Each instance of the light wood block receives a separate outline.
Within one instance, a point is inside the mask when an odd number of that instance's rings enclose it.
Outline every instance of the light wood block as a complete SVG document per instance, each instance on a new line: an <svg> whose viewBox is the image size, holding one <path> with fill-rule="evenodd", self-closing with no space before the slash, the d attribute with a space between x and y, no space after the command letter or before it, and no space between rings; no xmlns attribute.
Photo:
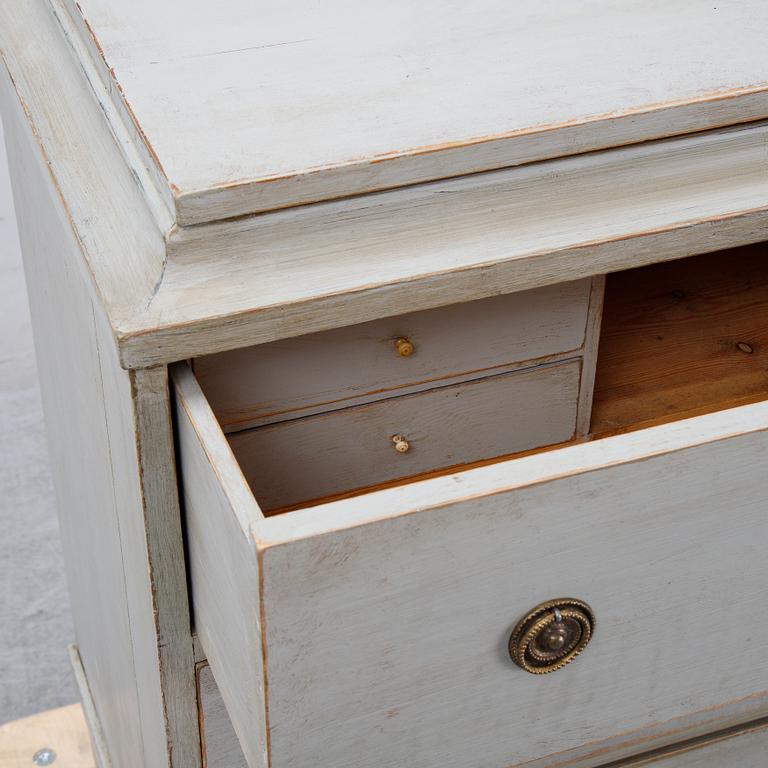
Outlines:
<svg viewBox="0 0 768 768"><path fill-rule="evenodd" d="M697 257L608 276L602 334L599 348L592 428L597 435L626 430L768 398L768 243Z"/></svg>
<svg viewBox="0 0 768 768"><path fill-rule="evenodd" d="M55 751L55 762L51 764L59 768L97 768L92 753L86 721L80 704L73 704L0 725L0 768L28 768L35 765L33 758L38 751L47 748Z"/></svg>

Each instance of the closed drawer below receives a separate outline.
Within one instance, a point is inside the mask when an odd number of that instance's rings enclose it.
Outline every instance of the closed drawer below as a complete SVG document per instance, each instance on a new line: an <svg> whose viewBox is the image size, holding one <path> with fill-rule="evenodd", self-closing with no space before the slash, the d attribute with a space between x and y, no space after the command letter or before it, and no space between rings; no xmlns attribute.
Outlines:
<svg viewBox="0 0 768 768"><path fill-rule="evenodd" d="M680 744L661 748L637 757L612 763L611 768L764 768L768 763L768 723L762 722L756 725L740 727L702 737ZM200 711L201 739L205 768L248 768L247 764L210 668L204 661L197 668L197 688Z"/></svg>
<svg viewBox="0 0 768 768"><path fill-rule="evenodd" d="M420 393L232 434L229 440L247 479L265 512L434 470L567 441L575 432L581 360L573 360L440 388Z"/></svg>
<svg viewBox="0 0 768 768"><path fill-rule="evenodd" d="M768 725L763 724L750 728L705 739L694 745L686 745L628 763L625 768L764 768L768 763Z"/></svg>

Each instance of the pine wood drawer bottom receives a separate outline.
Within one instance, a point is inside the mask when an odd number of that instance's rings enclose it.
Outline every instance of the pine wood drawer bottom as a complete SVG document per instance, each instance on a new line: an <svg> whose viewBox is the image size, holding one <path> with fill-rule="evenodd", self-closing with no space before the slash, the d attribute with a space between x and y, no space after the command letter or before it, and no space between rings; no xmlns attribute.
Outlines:
<svg viewBox="0 0 768 768"><path fill-rule="evenodd" d="M768 634L768 614L763 610L768 567L764 554L768 533L768 403L758 403L391 488L265 519L191 371L175 367L179 439L195 626L249 766L283 768L330 765L341 768L501 768L512 766L595 766L768 714L768 667L761 638ZM511 663L505 646L515 622L540 601L567 595L588 601L596 613L598 631L577 661L549 676L531 676Z"/></svg>

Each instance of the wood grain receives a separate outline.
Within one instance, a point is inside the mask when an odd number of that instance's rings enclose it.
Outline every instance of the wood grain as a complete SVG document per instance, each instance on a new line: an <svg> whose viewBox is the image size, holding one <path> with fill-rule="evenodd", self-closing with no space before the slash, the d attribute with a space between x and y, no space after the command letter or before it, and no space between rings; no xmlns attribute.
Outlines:
<svg viewBox="0 0 768 768"><path fill-rule="evenodd" d="M6 5L0 6L4 35L24 35L24 23L40 22L21 50L32 93L51 67L61 69L65 87L46 106L44 122L34 126L5 71L2 78L4 123L32 316L38 366L77 643L115 768L133 768L138 760L155 768L195 767L199 760L199 742L195 718L192 648L174 462L167 381L164 368L131 373L121 369L112 331L93 279L97 265L90 261L54 174L59 166L41 152L40 136L72 127L66 120L51 128L65 99L84 87L66 67L66 54L58 60L53 19L33 2L20 13L10 13ZM113 247L148 253L142 233L121 240L115 230ZM116 172L113 203L124 199L123 177ZM91 149L97 156L108 138L96 131ZM138 287L125 272L123 301ZM86 187L87 162L70 181ZM81 214L87 206L87 195L79 200ZM52 43L43 56L43 39ZM82 130L90 117L84 112Z"/></svg>
<svg viewBox="0 0 768 768"><path fill-rule="evenodd" d="M105 124L104 110L118 109L89 61L77 60L78 48L88 45L61 13L59 25L42 0L34 0L17 13L1 5L4 59L13 79L14 101L21 100L93 277L93 295L104 304L125 367L145 367L392 316L542 286L707 251L768 239L768 180L763 172L766 127L759 124L548 161L339 201L179 229L137 154L136 125ZM725 114L740 98L718 101Z"/></svg>
<svg viewBox="0 0 768 768"><path fill-rule="evenodd" d="M590 280L584 280L404 315L196 359L193 372L223 427L227 432L383 399L388 396L407 394L532 365L538 359L575 357L584 345L590 299ZM394 347L396 338L405 337L415 346L413 354L402 358Z"/></svg>
<svg viewBox="0 0 768 768"><path fill-rule="evenodd" d="M189 493L209 530L198 569L213 579L232 543L250 532L259 558L271 758L290 766L317 759L344 766L401 764L470 766L478 753L490 764L576 765L586 768L767 715L766 683L757 671L761 652L738 628L752 620L763 591L760 548L768 426L768 405L761 403L560 449L556 462L546 453L264 519L255 510L227 535L236 505L223 518L200 485L219 482L230 500L246 494L232 454L191 376L184 377L186 410L210 467L196 464ZM576 663L546 681L550 695L542 700L537 680L517 675L502 651L506 633L518 614L540 599L575 590L597 609L601 635ZM228 588L216 590L216 612L232 608L231 621L242 615L254 588L228 577ZM263 635L237 631L237 646L216 654L222 667L258 652ZM242 677L231 669L226 676L214 672L229 710L247 723L246 708L232 706L243 694ZM676 649L684 634L717 611L719 632L714 635L698 628L696 654L681 657ZM252 731L238 729L245 749L256 746ZM614 688L646 690L638 697L618 696ZM541 557L556 557L558 568L541 568ZM548 722L566 723L554 738ZM568 704L572 691L578 691L579 706ZM249 695L257 701L261 691L254 685Z"/></svg>
<svg viewBox="0 0 768 768"><path fill-rule="evenodd" d="M562 442L574 436L581 365L579 359L494 376L325 414L231 434L229 442L262 509L268 512L319 498L442 468ZM402 434L410 445L408 453L397 453L391 437Z"/></svg>
<svg viewBox="0 0 768 768"><path fill-rule="evenodd" d="M762 724L746 730L740 729L717 738L701 740L697 745L668 750L665 754L658 755L623 764L628 768L641 768L648 766L655 768L763 768L768 750L768 726Z"/></svg>
<svg viewBox="0 0 768 768"><path fill-rule="evenodd" d="M179 364L172 369L176 398L176 415L191 590L196 632L218 683L250 768L268 768L268 712L266 706L264 662L266 651L261 642L263 620L260 609L261 570L252 531L263 518L222 433L187 364Z"/></svg>
<svg viewBox="0 0 768 768"><path fill-rule="evenodd" d="M768 117L762 29L768 22L768 13L760 0L714 6L691 0L656 6L592 1L587 8L576 8L567 0L556 0L543 7L535 0L484 0L470 5L394 0L385 6L350 6L342 2L255 6L247 0L229 0L218 6L170 1L161 13L151 0L120 4L104 0L65 0L101 75L105 100L110 100L163 190L184 225L532 161Z"/></svg>
<svg viewBox="0 0 768 768"><path fill-rule="evenodd" d="M130 366L197 356L401 314L518 291L768 239L768 179L763 170L767 126L759 125L629 147L340 201L179 230L170 233L166 270L154 296L118 333L124 364Z"/></svg>
<svg viewBox="0 0 768 768"><path fill-rule="evenodd" d="M48 747L56 753L55 762L56 768L97 768L91 749L88 731L81 706L77 703L0 725L0 767L5 768L29 768L34 765L33 757L38 750Z"/></svg>
<svg viewBox="0 0 768 768"><path fill-rule="evenodd" d="M647 433L637 459L620 461L618 452L639 432L560 450L555 463L551 453L494 466L507 488L479 493L468 472L453 477L454 500L444 503L428 492L426 505L395 517L394 506L378 508L388 516L369 525L345 526L329 505L312 513L325 518L326 534L266 548L263 557L268 689L272 763L298 767L313 762L353 768L409 765L418 768L521 765L538 759L545 765L564 765L587 753L582 765L598 766L618 754L640 753L659 724L755 695L768 688L761 646L750 631L764 598L767 475L763 472L768 451L768 408L762 403L748 432L731 438L729 432L745 420L731 412L703 442L691 441L691 422L668 426L688 426L689 442L670 452ZM592 643L576 662L545 679L525 674L511 664L504 648L514 622L539 601L570 593L587 600L596 612L598 628ZM601 456L594 470L564 474L565 456L593 452ZM531 464L548 467L549 478L524 471ZM376 493L359 501L375 515ZM266 519L268 525L303 512Z"/></svg>
<svg viewBox="0 0 768 768"><path fill-rule="evenodd" d="M768 397L768 245L760 244L717 254L711 254L612 275L608 278L596 380L592 432L598 434L629 429Z"/></svg>
<svg viewBox="0 0 768 768"><path fill-rule="evenodd" d="M198 694L201 740L204 764L204 768L248 768L247 764L224 703L208 663L202 663L197 666Z"/></svg>

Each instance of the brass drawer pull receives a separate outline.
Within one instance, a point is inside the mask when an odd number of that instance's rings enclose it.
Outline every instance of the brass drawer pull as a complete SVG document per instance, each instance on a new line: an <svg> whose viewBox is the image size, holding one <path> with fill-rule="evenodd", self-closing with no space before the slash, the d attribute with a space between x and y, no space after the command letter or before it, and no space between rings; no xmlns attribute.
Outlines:
<svg viewBox="0 0 768 768"><path fill-rule="evenodd" d="M516 664L531 674L546 674L561 668L577 657L590 641L595 629L595 619L591 607L582 601L570 598L561 598L540 604L519 621L511 634L509 642L509 654Z"/></svg>
<svg viewBox="0 0 768 768"><path fill-rule="evenodd" d="M407 439L401 434L398 434L391 437L394 444L396 451L400 453L406 453L410 449L410 445Z"/></svg>
<svg viewBox="0 0 768 768"><path fill-rule="evenodd" d="M400 337L395 340L395 347L399 355L405 357L411 356L415 350L413 343L408 338Z"/></svg>

